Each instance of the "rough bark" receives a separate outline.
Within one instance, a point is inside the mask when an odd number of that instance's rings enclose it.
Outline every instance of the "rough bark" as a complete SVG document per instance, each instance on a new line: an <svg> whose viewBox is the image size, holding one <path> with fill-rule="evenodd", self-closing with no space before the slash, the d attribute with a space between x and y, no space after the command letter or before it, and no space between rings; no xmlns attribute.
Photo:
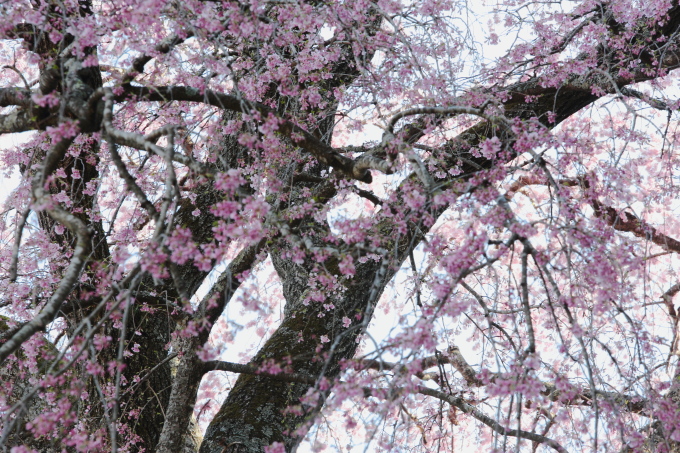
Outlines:
<svg viewBox="0 0 680 453"><path fill-rule="evenodd" d="M419 243L427 229L421 225L413 225L407 235L400 240L398 245L386 243L382 247L390 253L382 258L389 261L384 277L377 276L382 263L371 263L357 268L357 279L346 282L347 291L341 299L333 302L337 308L334 317L317 318L315 308L300 306L311 265L296 266L277 258L276 251L272 255L277 271L283 284L286 301L286 315L281 325L250 363L256 365L267 359L290 359L292 371L317 376L324 369L324 377L332 378L337 375L339 360L353 356L357 330L346 331L337 323L346 313L358 313L369 317L373 314L370 305L377 301L369 299L367 290L378 279L378 296L407 256ZM299 400L312 387L308 384L274 382L266 377L242 374L208 429L200 453L260 453L265 446L274 442L284 442L288 451L293 451L300 439L300 432L295 432L310 415L303 411L301 415L288 413L286 409L300 404ZM544 87L535 79L513 85L505 90L509 97L503 105L506 118L537 119L546 127L553 128L572 115L601 98L593 93L593 86L600 87L605 94L637 81L646 80L649 76L639 72L634 79L616 79L617 88L597 74L574 77L558 88ZM447 146L449 165L458 164L463 171L463 178L504 163L473 156L468 150L483 138L498 134L506 143L512 143L512 137L497 127L483 122L465 132ZM309 363L309 356L317 345L313 339L322 335L331 337L331 344L340 336L337 352L321 363ZM680 8L672 10L671 20L664 28L665 34L674 31L680 19ZM375 234L385 238L396 237L396 232L388 225L382 224L375 229ZM404 128L411 135L406 140L415 141L421 134L420 127ZM666 58L668 68L678 67L678 59L672 55ZM445 207L431 212L435 220L445 211ZM436 181L442 184L450 183L457 178ZM548 113L555 114L552 122Z"/></svg>
<svg viewBox="0 0 680 453"><path fill-rule="evenodd" d="M325 270L342 282L345 290L340 296L328 300L336 306L330 314L317 303L305 304L309 275L318 263L309 260L297 265L282 257L291 240L285 234L271 238L266 246L283 285L286 304L282 323L249 364L258 366L268 361L290 364L290 372L332 380L340 374L340 360L353 357L362 328L343 326L342 317L361 318L364 326L370 321L375 303L406 257L419 244L428 228L421 223L410 223L407 233L399 235L392 222L384 219L376 223L373 234L384 239L379 248L383 257L358 265L354 278L343 277L334 258L325 263ZM170 452L195 449L199 441L191 434L191 413L204 367L194 353L207 340L208 330L196 338L171 340L171 334L191 318L183 315L171 315L170 305L181 305L184 294L193 295L207 274L189 264L178 267L174 278L158 282L146 276L137 287L127 288L139 294L162 293L151 313L133 308L127 330L141 332L135 338L142 352L126 359L124 375L128 380L149 373L145 382L121 400L124 413L139 409L140 416L133 425L133 434L140 437L148 451ZM260 375L242 374L206 433L200 453L259 452L273 442L283 442L289 452L296 449L306 424L316 415L320 405L303 406L300 399L314 386L304 382L284 382ZM592 87L613 95L628 84L652 78L642 70L631 79L615 80L617 86L595 73L568 79L560 88L544 87L535 78L501 90L508 96L502 106L506 118L536 119L550 129L598 99ZM469 152L482 138L497 135L510 145L513 136L497 124L482 122L448 143L446 165L461 167L463 177L435 181L442 186L505 163L476 157ZM39 85L43 95L58 89L69 93L70 112L83 112L88 97L102 84L99 70L76 70L73 77L62 80L62 72L43 67ZM196 218L190 213L198 207L204 213L222 197L209 182L197 188L195 204L181 204L175 216L175 224L188 228L198 244L212 241L214 216L207 214ZM311 189L320 204L335 195L333 180L316 181L329 162L323 159L310 172L312 180L293 182L294 168L281 169L281 178L292 181L293 188L286 203L271 202L281 211L306 201L301 189ZM240 283L234 276L251 267L264 243L245 250L231 265L228 273L215 287L222 303L200 314L213 323ZM22 110L0 118L0 132L55 124L56 112L40 108L30 114ZM224 137L216 169L236 168L243 160L256 159L232 137ZM100 299L81 299L79 293L88 288L79 287L62 308L62 315L75 327ZM329 227L307 218L289 225L294 234L311 233L317 247L334 246L321 239L329 234ZM82 164L83 183L96 179L96 156L100 151L97 146L88 152L95 162L62 159L58 164L68 175ZM94 230L90 263L104 263L110 256L101 222L89 226ZM348 55L337 66L338 76L327 82L325 89L351 84L357 74ZM310 132L309 142L330 143L333 127L333 114L326 113L316 130ZM650 452L664 442L673 452L678 451L676 443L667 443L668 434L658 420L651 425ZM55 48L43 34L25 36L38 54L52 52ZM85 196L78 184L71 196L84 213L95 208L91 197ZM680 11L676 6L660 33L670 36L680 24ZM51 238L66 250L74 248L77 237L69 233ZM402 130L412 143L422 136L422 125L415 123ZM661 61L668 70L678 66L678 57L669 51ZM99 131L101 120L97 115L82 124L84 130ZM54 230L55 217L42 214L39 221L46 231ZM115 347L99 356L101 364L115 358ZM168 359L167 344L178 356L174 371ZM282 114L286 108L295 110L287 99L278 99ZM431 209L429 213L436 220L445 210L446 206ZM103 331L116 339L119 330L108 324ZM673 387L667 398L678 405L677 389ZM0 92L0 106L11 97L9 91ZM36 448L48 451L49 446L36 444ZM641 61L652 61L651 55L642 56ZM324 335L330 340L327 344L319 341ZM19 430L12 441L25 435ZM419 183L414 175L407 183ZM350 167L346 172L351 177L355 171ZM25 389L18 387L16 399ZM224 119L239 115L229 112ZM143 62L134 69L143 71Z"/></svg>

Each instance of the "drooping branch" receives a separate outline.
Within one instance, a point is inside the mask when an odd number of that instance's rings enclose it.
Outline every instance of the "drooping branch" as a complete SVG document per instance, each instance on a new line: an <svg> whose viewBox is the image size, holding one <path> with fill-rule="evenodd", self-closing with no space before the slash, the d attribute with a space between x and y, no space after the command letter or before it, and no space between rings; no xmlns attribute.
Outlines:
<svg viewBox="0 0 680 453"><path fill-rule="evenodd" d="M111 96L110 90L105 98L104 121L103 119L104 131L109 144L109 152L121 178L125 183L127 187L137 198L141 205L147 212L150 217L157 221L160 216L154 205L149 201L144 192L139 186L124 164L120 155L118 152L116 143L113 139L109 138L109 130L112 129L113 102Z"/></svg>
<svg viewBox="0 0 680 453"><path fill-rule="evenodd" d="M13 246L10 265L9 268L9 282L16 282L17 274L19 251L23 234L24 227L27 219L30 212L30 208L26 208L23 213L22 213L16 226L15 239Z"/></svg>
<svg viewBox="0 0 680 453"><path fill-rule="evenodd" d="M15 351L27 340L37 332L45 329L48 324L54 320L62 303L66 299L77 282L83 269L87 263L91 249L90 238L90 232L86 224L79 218L54 203L45 191L44 187L46 175L51 173L55 165L64 155L72 142L72 139L64 139L52 147L46 156L42 171L34 176L33 187L33 195L37 206L42 207L55 220L66 226L77 239L75 248L69 265L57 288L38 315L24 325L0 347L0 365L4 362L7 357Z"/></svg>

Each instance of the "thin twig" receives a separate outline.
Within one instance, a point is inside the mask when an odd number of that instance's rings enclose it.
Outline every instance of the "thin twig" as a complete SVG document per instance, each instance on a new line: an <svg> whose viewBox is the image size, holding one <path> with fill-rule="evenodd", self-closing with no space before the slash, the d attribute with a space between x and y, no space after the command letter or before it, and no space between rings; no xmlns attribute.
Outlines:
<svg viewBox="0 0 680 453"><path fill-rule="evenodd" d="M27 219L31 209L27 207L23 212L17 223L16 230L11 259L9 270L9 282L15 282L17 277L18 267L18 260L19 250L22 238L23 230Z"/></svg>

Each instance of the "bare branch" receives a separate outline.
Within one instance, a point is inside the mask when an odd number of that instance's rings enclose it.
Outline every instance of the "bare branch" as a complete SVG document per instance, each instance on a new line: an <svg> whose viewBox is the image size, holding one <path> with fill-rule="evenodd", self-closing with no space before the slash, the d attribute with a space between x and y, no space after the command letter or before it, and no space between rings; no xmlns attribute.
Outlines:
<svg viewBox="0 0 680 453"><path fill-rule="evenodd" d="M673 320L677 323L678 317L676 310L672 302L673 297L680 291L680 283L676 283L664 293L661 297L662 301L666 305L670 315Z"/></svg>
<svg viewBox="0 0 680 453"><path fill-rule="evenodd" d="M665 250L677 253L680 253L680 241L658 232L658 230L632 214L626 211L620 212L613 208L605 205L596 200L590 201L595 211L595 215L604 220L611 226L618 231L629 232L638 237L649 241L659 246Z"/></svg>
<svg viewBox="0 0 680 453"><path fill-rule="evenodd" d="M7 69L11 70L17 74L21 79L23 81L24 85L27 90L30 90L30 86L31 86L27 80L24 76L22 72L17 69L15 65L3 65L0 69Z"/></svg>
<svg viewBox="0 0 680 453"><path fill-rule="evenodd" d="M529 248L526 244L521 255L521 280L520 284L521 292L521 299L527 330L529 344L526 350L527 354L535 353L535 337L532 318L529 303L528 278L528 256L533 247ZM524 241L529 242L526 238Z"/></svg>
<svg viewBox="0 0 680 453"><path fill-rule="evenodd" d="M222 361L209 361L204 363L203 372L216 371L225 371L246 374L254 374L271 378L271 379L286 382L297 382L312 385L316 384L317 378L308 375L293 373L284 373L276 374L265 372L261 372L257 366L240 364Z"/></svg>
<svg viewBox="0 0 680 453"><path fill-rule="evenodd" d="M424 380L432 380L439 381L440 376L432 373L424 373L425 370L441 365L451 363L450 359L447 355L439 354L438 355L425 357L420 360L420 365L423 371L419 371L415 373L415 376ZM407 371L407 365L402 363L395 363L369 359L357 360L358 367L365 369L373 369L378 371L393 370L399 373Z"/></svg>
<svg viewBox="0 0 680 453"><path fill-rule="evenodd" d="M38 122L34 115L31 115L27 108L15 108L9 114L0 115L0 134L24 132L26 131L35 130L45 126L51 125L55 122L52 118L48 118L46 121Z"/></svg>
<svg viewBox="0 0 680 453"><path fill-rule="evenodd" d="M153 143L156 143L160 137L170 134L171 132L180 128L180 126L169 124L171 125L166 125L155 130L145 135L144 138L146 140Z"/></svg>
<svg viewBox="0 0 680 453"><path fill-rule="evenodd" d="M184 37L176 35L169 36L155 46L154 51L158 54L166 54L172 51L177 46L193 36L193 31L187 30ZM124 83L129 83L138 74L144 72L145 65L156 56L150 55L142 55L134 59L131 70L128 71L123 77Z"/></svg>
<svg viewBox="0 0 680 453"><path fill-rule="evenodd" d="M509 436L522 438L547 445L560 453L568 453L567 450L558 443L551 439L539 434L518 429L512 429L506 428L492 418L486 415L481 411L460 397L451 395L440 391L419 386L418 390L420 394L431 396L446 402L456 407L465 413L472 416L503 436Z"/></svg>
<svg viewBox="0 0 680 453"><path fill-rule="evenodd" d="M412 108L399 112L392 117L388 123L387 130L387 134L393 134L394 128L398 121L409 116L424 114L434 114L440 116L447 116L463 114L473 115L485 119L493 124L499 124L508 128L509 125L506 119L498 116L493 116L483 113L488 103L486 103L479 108L461 105L445 107L424 107Z"/></svg>
<svg viewBox="0 0 680 453"><path fill-rule="evenodd" d="M624 96L636 98L642 101L647 104L651 107L658 110L669 111L671 110L670 106L664 101L649 96L641 92L631 88L625 87L620 89L621 94Z"/></svg>
<svg viewBox="0 0 680 453"><path fill-rule="evenodd" d="M600 398L623 408L632 413L643 413L649 406L648 401L635 395L629 395L622 392L608 392L600 390L593 391L587 388L578 390L572 389L568 392L559 391L554 383L542 382L543 389L540 393L551 401L559 402L564 405L569 406L592 406L594 398ZM470 387L481 387L486 385L477 375L476 371L469 364L455 345L448 349L449 362L459 371ZM497 375L492 375L488 382L492 382L497 379Z"/></svg>
<svg viewBox="0 0 680 453"><path fill-rule="evenodd" d="M31 90L12 87L6 87L4 88L0 88L0 107L17 106L28 108L32 107L34 104L31 98Z"/></svg>
<svg viewBox="0 0 680 453"><path fill-rule="evenodd" d="M469 386L476 387L480 387L484 385L483 381L477 377L477 374L474 369L470 366L462 355L458 347L454 345L449 348L447 352L450 362L463 377Z"/></svg>
<svg viewBox="0 0 680 453"><path fill-rule="evenodd" d="M384 202L379 198L372 192L356 187L353 188L353 189L355 193L361 197L366 199L373 203L374 205L381 206Z"/></svg>
<svg viewBox="0 0 680 453"><path fill-rule="evenodd" d="M638 237L652 242L669 252L680 253L680 241L669 236L658 232L656 228L632 214L626 211L619 211L609 206L604 205L594 198L590 203L594 210L595 216L604 220L616 230L624 232L629 232ZM520 188L530 185L547 185L547 181L543 179L534 177L521 177L507 191L505 198L510 199ZM578 187L589 188L589 184L586 178L581 177L573 179L562 179L555 182L558 184L567 187Z"/></svg>
<svg viewBox="0 0 680 453"><path fill-rule="evenodd" d="M19 219L16 228L15 237L15 241L13 245L11 260L9 268L9 282L15 282L17 277L18 258L20 246L23 234L23 230L27 219L30 212L30 208L26 208Z"/></svg>

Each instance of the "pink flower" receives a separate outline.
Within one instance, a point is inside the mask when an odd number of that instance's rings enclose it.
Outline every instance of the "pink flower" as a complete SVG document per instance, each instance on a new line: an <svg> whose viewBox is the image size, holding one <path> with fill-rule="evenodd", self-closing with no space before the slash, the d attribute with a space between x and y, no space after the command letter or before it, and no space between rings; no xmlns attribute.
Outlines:
<svg viewBox="0 0 680 453"><path fill-rule="evenodd" d="M269 446L266 446L264 449L265 453L286 453L286 450L284 444L280 442L275 442Z"/></svg>
<svg viewBox="0 0 680 453"><path fill-rule="evenodd" d="M338 265L340 272L344 275L350 277L355 275L355 267L353 261L353 257L350 255L345 255Z"/></svg>

